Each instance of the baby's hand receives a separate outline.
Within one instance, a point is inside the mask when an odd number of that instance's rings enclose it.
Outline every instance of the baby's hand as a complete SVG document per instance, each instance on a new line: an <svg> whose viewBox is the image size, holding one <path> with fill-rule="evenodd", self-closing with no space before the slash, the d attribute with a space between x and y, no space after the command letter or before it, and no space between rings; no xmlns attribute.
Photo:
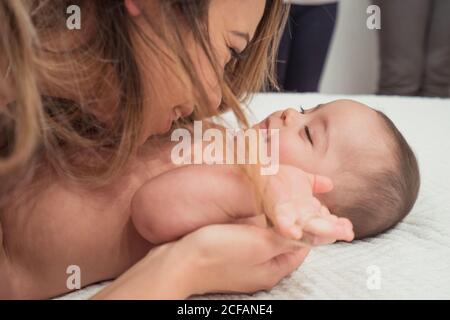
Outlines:
<svg viewBox="0 0 450 320"><path fill-rule="evenodd" d="M268 177L268 183L264 194L269 197L271 204L267 214L278 233L286 237L296 239L301 239L308 244L313 245L331 243L337 240L342 240L351 241L354 237L353 228L351 222L345 218L339 218L331 214L326 207L321 204L314 196L314 194L329 192L333 187L332 181L328 178L323 176L308 174L295 167L282 165L277 175Z"/></svg>

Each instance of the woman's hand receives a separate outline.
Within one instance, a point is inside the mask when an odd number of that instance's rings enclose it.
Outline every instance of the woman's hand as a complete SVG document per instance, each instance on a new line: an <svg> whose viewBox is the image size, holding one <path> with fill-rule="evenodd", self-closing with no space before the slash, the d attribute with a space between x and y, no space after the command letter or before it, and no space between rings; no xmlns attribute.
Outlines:
<svg viewBox="0 0 450 320"><path fill-rule="evenodd" d="M211 225L202 228L186 236L180 240L157 247L150 251L148 255L94 297L94 299L175 299L186 298L192 295L219 292L237 292L248 293L271 288L283 278L295 270L304 260L310 249L299 246L296 241L284 239L271 230L249 225Z"/></svg>
<svg viewBox="0 0 450 320"><path fill-rule="evenodd" d="M297 241L285 239L270 229L249 225L212 225L200 229L188 235L175 244L174 248L186 253L182 259L188 259L191 271L185 275L190 277L191 294L200 294L216 292L236 292L249 293L272 288L283 278L297 269L304 260L309 251L308 247L302 247Z"/></svg>

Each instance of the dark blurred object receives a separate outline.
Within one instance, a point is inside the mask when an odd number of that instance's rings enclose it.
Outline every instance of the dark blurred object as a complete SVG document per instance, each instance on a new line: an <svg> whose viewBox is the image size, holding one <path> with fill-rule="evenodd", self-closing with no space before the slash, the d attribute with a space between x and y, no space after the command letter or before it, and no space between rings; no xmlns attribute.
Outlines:
<svg viewBox="0 0 450 320"><path fill-rule="evenodd" d="M372 2L381 8L381 28L379 32L380 46L380 58L381 62L378 94L393 95L398 95L450 97L450 0L375 0Z"/></svg>
<svg viewBox="0 0 450 320"><path fill-rule="evenodd" d="M319 83L333 33L335 25L337 10L337 3L317 5L292 5L290 11L289 20L284 31L278 54L277 73L278 82L282 91L307 92L314 92L318 91Z"/></svg>

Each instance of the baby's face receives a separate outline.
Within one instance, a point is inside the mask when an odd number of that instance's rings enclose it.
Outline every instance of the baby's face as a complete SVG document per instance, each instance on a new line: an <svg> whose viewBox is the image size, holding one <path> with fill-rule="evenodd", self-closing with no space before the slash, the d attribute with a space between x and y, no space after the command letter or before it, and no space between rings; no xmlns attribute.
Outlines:
<svg viewBox="0 0 450 320"><path fill-rule="evenodd" d="M383 126L380 118L376 112L367 106L352 100L339 100L327 103L305 110L303 114L300 110L290 109L275 112L256 126L262 129L279 129L279 157L280 163L296 166L307 172L329 176L331 179L343 164L352 159L352 163L363 161L371 161L375 165L379 164L388 150L384 138ZM369 151L371 155L378 155L382 157L367 157Z"/></svg>

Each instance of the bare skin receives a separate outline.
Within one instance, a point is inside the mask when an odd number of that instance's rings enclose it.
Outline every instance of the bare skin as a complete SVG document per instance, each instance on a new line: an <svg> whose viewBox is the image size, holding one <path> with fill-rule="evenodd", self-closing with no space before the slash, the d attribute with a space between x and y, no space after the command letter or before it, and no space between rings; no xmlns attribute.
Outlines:
<svg viewBox="0 0 450 320"><path fill-rule="evenodd" d="M145 256L155 245L175 240L208 224L232 223L244 218L257 216L257 208L253 206L250 183L235 173L240 171L226 166L180 168L176 169L170 159L170 152L173 142L167 141L158 145L144 146L139 155L132 160L125 173L106 188L90 190L58 181L52 183L40 193L40 197L33 201L20 200L21 206L3 215L1 220L5 231L4 247L8 255L10 278L19 298L46 298L58 295L69 291L66 285L68 265L77 265L82 269L82 286L101 281L118 277ZM294 213L301 222L314 202L313 193L328 192L332 186L326 179L322 182L316 176L313 191L310 180L301 178L306 174L290 166L280 170L286 182L278 182L270 193L280 195L276 200L285 202L289 197L289 190L294 191L298 203L288 214ZM297 231L305 231L332 241L337 239L350 241L353 236L347 232L351 225L346 219L333 217L328 226L309 224L293 230L294 224L283 225L281 217L288 217L275 209L273 219L277 232L287 238L299 239L302 235ZM264 219L260 216L244 222L264 226ZM302 140L295 127L295 135L285 137L283 142ZM285 122L289 129L293 124L286 117ZM282 153L282 162L292 158ZM174 184L179 189L175 195L172 191ZM291 184L285 177L296 177ZM304 249L302 253L304 258L308 249ZM137 266L142 268L145 263L140 262ZM327 211L325 216L332 218Z"/></svg>
<svg viewBox="0 0 450 320"><path fill-rule="evenodd" d="M106 188L88 190L84 187L71 185L63 181L54 181L41 191L38 198L31 197L29 202L24 197L18 207L12 210L7 210L1 215L4 247L11 273L9 280L20 298L47 298L68 292L66 285L67 275L66 270L69 265L79 265L82 271L82 285L117 277L148 253L152 246L137 233L130 219L130 201L136 190L146 181L170 168L170 163L163 163L162 159L149 156L152 152L148 148L144 163L137 157L124 174Z"/></svg>
<svg viewBox="0 0 450 320"><path fill-rule="evenodd" d="M63 181L51 181L47 187L36 187L30 199L17 199L0 217L0 238L1 242L0 259L0 297L43 298L54 296L67 291L65 284L67 265L76 264L81 266L83 271L82 284L113 278L121 274L137 261L145 256L145 261L139 264L149 266L137 275L132 269L128 274L133 274L132 279L125 277L132 286L119 282L119 288L123 285L127 288L126 293L133 296L142 291L134 280L142 277L148 282L154 284L155 295L147 288L145 297L160 297L156 283L159 275L152 272L166 260L157 255L147 254L151 246L136 233L129 219L129 203L134 191L146 180L166 169L170 164L164 164L157 158L160 150L147 150L150 159L145 164L136 159L127 171L107 188L94 191L72 186ZM139 141L143 144L148 137L168 132L171 122L178 118L188 116L193 110L195 104L190 88L186 86L185 80L178 77L170 60L157 60L138 34L131 34L136 56L143 76L145 111L143 115L144 125ZM210 5L209 24L211 43L223 70L231 55L231 49L241 52L248 43L230 31L238 31L249 35L249 41L253 38L265 7L265 0L233 0L227 1L213 0ZM144 13L156 24L160 23L158 15L153 14L159 1L123 0L129 15L144 33L154 41L162 51L167 51L163 43L159 44L144 17ZM213 108L219 107L221 96L210 67L195 42L187 49L192 53L200 79L211 94L209 98ZM192 236L181 245L163 251L164 257L176 255L178 247L196 257L197 237ZM112 93L104 103L91 111L105 121L113 111L117 97ZM191 290L180 293L174 285L172 297L185 297L196 292ZM282 252L277 249L288 248L278 241L278 248L272 247L272 256ZM2 105L15 100L12 95L0 97ZM114 285L103 298L115 296L118 286ZM175 278L176 270L165 275L168 284ZM53 88L45 88L50 95L71 97L59 92L52 92ZM6 74L7 67L0 58L0 69ZM292 268L283 268L277 274L281 277ZM89 90L93 85L87 82L81 90ZM209 242L219 250L222 244ZM198 268L191 259L189 268ZM195 288L204 291L199 284L195 282ZM92 21L87 16L88 31ZM267 236L258 231L260 239ZM48 257L54 255L58 257L57 261ZM147 164L154 169L145 171ZM266 266L267 271L274 271L272 267ZM235 227L228 231L234 234ZM272 259L269 253L266 260Z"/></svg>
<svg viewBox="0 0 450 320"><path fill-rule="evenodd" d="M271 189L271 184L266 188L264 197L268 199L275 194L276 202L282 202L282 198L294 189L298 203L285 213L279 213L275 206L273 212L268 213L278 232L285 237L299 239L303 230L312 229L314 234L330 235L340 240L351 240L352 236L339 238L340 234L327 233L305 224L304 212L317 202L314 195L331 191L332 183L323 190L318 190L317 177L334 177L338 175L339 168L345 165L350 154L355 159L370 160L375 167L389 152L389 148L383 141L383 128L376 112L363 104L350 100L337 100L319 106L313 109L299 111L292 108L275 112L258 124L255 128L278 129L280 148L279 152L280 166L278 174L268 179L275 187ZM226 166L192 166L167 172L147 182L136 193L131 204L133 221L143 237L154 243L162 243L174 240L198 228L209 224L228 223L234 219L252 217L256 215L257 209L254 205L254 196L251 185L242 179L233 167ZM296 171L295 168L315 173L316 182L312 187L309 180L304 178L305 174ZM347 219L339 218L344 225L352 225ZM302 226L293 223L297 220L302 221ZM176 185L176 197L173 189Z"/></svg>
<svg viewBox="0 0 450 320"><path fill-rule="evenodd" d="M241 225L219 225L202 228L175 242L163 245L149 251L153 247L138 235L130 221L129 203L133 194L144 181L168 169L168 164L155 158L159 151L149 150L150 162L144 163L138 159L129 167L123 175L106 188L96 191L78 188L63 181L53 180L46 185L44 181L31 191L33 198L16 198L8 209L1 214L0 289L0 298L48 298L68 291L66 284L66 269L68 265L77 264L82 268L82 285L121 276L95 297L103 299L126 298L185 298L193 294L222 291L252 292L270 288L300 265L308 251L266 229ZM145 112L143 116L144 126L139 142L143 143L150 136L167 132L173 119L191 114L195 103L183 80L176 78L168 61L156 61L136 35L132 35L141 73L154 77L159 81L149 81L144 76L143 83L157 85L142 88L145 93L159 95L157 100L154 96L144 97ZM239 52L245 49L247 43L230 32L234 30L248 34L249 40L253 38L265 6L265 0L212 0L210 10L211 41L223 69L231 57L230 47ZM146 7L159 2L155 1L123 0L128 12L138 25L152 38L152 34L142 16L142 10L149 9L147 13L158 12ZM222 97L203 58L199 55L197 65L200 77L211 93L210 99L212 107L217 108ZM98 110L91 110L97 115L105 110L109 115L116 99L114 92ZM229 244L238 239L242 245L237 250L230 250ZM147 166L161 168L155 171L146 172ZM89 90L91 84L87 84L81 90ZM254 256L248 257L248 250L254 251ZM194 45L188 50L198 53ZM58 91L54 96L66 96ZM16 99L8 96L6 102ZM146 68L150 68L152 72L147 74ZM158 18L150 16L157 23Z"/></svg>
<svg viewBox="0 0 450 320"><path fill-rule="evenodd" d="M172 235L152 241L152 236L133 224L131 204L136 195L142 199L142 191L147 201L142 201L141 215L148 217L148 213L155 204L158 196L171 194L170 190L166 190L152 184L149 191L142 187L155 178L175 169L169 157L172 144L168 141L156 146L145 145L133 160L123 175L106 188L88 190L56 180L41 191L39 198L34 201L23 199L15 210L5 211L1 218L4 234L3 239L4 251L7 255L7 260L2 259L1 274L8 274L8 280L16 293L14 297L27 298L46 298L58 295L69 291L66 286L67 275L66 270L69 265L78 265L82 269L82 286L101 281L118 277L142 258L158 243L171 241L210 223L229 223L236 219L254 216L256 210L247 199L252 196L246 193L250 188L244 184L224 183L215 187L217 192L212 192L214 185L202 184L213 198L205 207L204 200L189 205L190 213L174 210L171 214L177 216L179 231L171 229ZM307 166L315 155L307 150L308 138L302 135L305 117L292 110L286 110L283 115L272 114L270 126L281 129L281 161L300 167ZM348 131L350 137L361 139L350 143L349 138L345 138L346 144L360 149L359 142L365 139L359 135L350 135L353 129L358 131L350 117L373 117L371 111L351 101L343 100L333 103L314 114L320 119L325 118L340 129L333 131L338 134ZM190 194L196 184L178 193L182 207L193 199ZM153 218L164 218L174 206L173 198L160 211L154 210ZM202 172L195 168L196 173L189 173L183 180L186 185L202 176ZM193 227L186 225L191 214L196 214L203 221ZM335 153L328 165L339 163L339 153L332 144L328 150ZM320 139L312 118L309 124L315 143ZM287 237L295 237L288 228L277 230ZM176 176L174 181L169 180L169 187L182 178ZM301 156L293 154L297 149L304 149ZM319 163L322 156L317 156L313 163ZM229 210L217 211L219 205ZM373 121L373 131L377 130L377 123ZM303 206L308 202L306 198L300 202ZM335 108L342 108L337 112L330 112ZM350 240L346 234L340 238ZM151 220L148 224L155 223L159 220ZM276 124L281 119L285 124ZM331 139L335 136L323 135ZM318 169L309 167L312 172ZM371 133L366 130L368 137Z"/></svg>

